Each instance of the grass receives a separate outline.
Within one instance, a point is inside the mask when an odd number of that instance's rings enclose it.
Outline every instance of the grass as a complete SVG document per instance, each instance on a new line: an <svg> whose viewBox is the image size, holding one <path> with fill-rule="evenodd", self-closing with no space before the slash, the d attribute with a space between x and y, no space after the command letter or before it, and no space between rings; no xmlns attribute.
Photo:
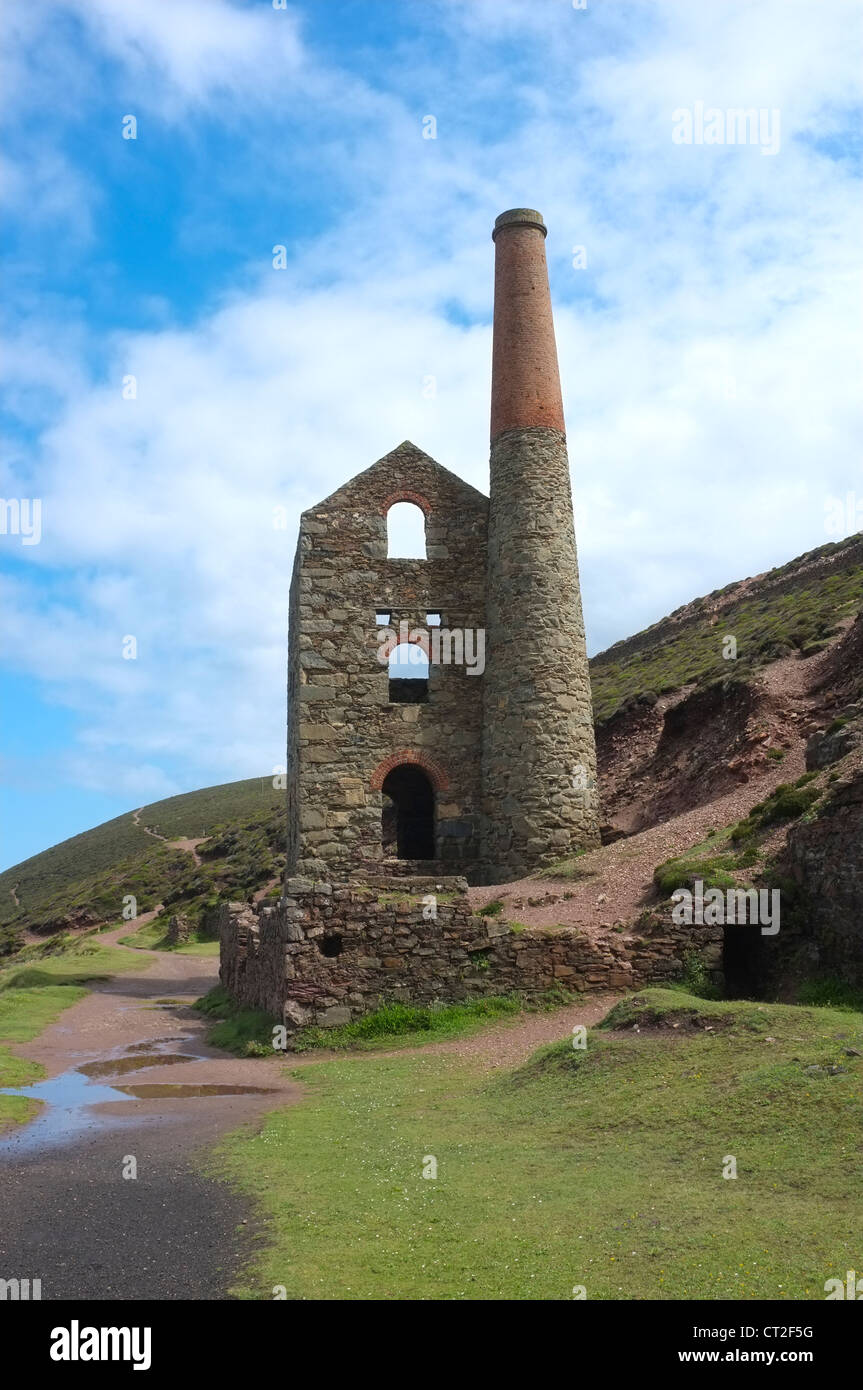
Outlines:
<svg viewBox="0 0 863 1390"><path fill-rule="evenodd" d="M207 1034L208 1043L240 1056L271 1056L273 1052L273 1030L279 1021L265 1011L245 1008L238 1004L222 986L218 984L193 1005L213 1023Z"/></svg>
<svg viewBox="0 0 863 1390"><path fill-rule="evenodd" d="M143 968L146 962L116 948L99 944L94 934L76 938L53 938L45 943L26 948L0 972L0 1086L22 1086L45 1075L43 1067L10 1053L9 1045L29 1042L57 1019L62 1011L86 995L87 985L124 971ZM0 1124L23 1121L32 1114L36 1103L25 1098L0 1096Z"/></svg>
<svg viewBox="0 0 863 1390"><path fill-rule="evenodd" d="M461 1003L442 1005L438 1007L390 1003L350 1023L333 1028L307 1028L296 1035L292 1044L294 1051L304 1051L316 1048L347 1049L370 1049L391 1045L399 1039L406 1039L413 1045L467 1035L492 1020L521 1013L525 1009L524 1001L514 996L493 996Z"/></svg>
<svg viewBox="0 0 863 1390"><path fill-rule="evenodd" d="M493 1075L453 1055L358 1057L302 1067L306 1101L268 1115L258 1133L235 1133L221 1144L217 1168L255 1197L266 1224L264 1242L235 1292L245 1299L268 1299L283 1285L289 1299L570 1300L574 1286L585 1285L588 1299L823 1299L825 1280L860 1266L859 1202L863 1059L845 1056L845 1046L861 1044L863 1021L858 1013L831 1009L710 1002L668 991L647 990L607 1029L590 1030L586 1051L574 1050L568 1037L535 1055L523 1067ZM632 1017L653 1008L668 1026L624 1031ZM721 1177L727 1154L737 1158L737 1180ZM806 1066L843 1065L840 1074L807 1074ZM429 1156L437 1160L437 1178L423 1179Z"/></svg>
<svg viewBox="0 0 863 1390"><path fill-rule="evenodd" d="M803 981L796 988L796 1003L863 1011L863 988L848 983L831 977Z"/></svg>
<svg viewBox="0 0 863 1390"><path fill-rule="evenodd" d="M165 933L165 922L156 920L148 924L127 936L119 938L119 944L138 950L156 950L171 951L178 954L197 956L219 956L219 942L198 931L193 932L191 939L182 944L174 945L168 944Z"/></svg>
<svg viewBox="0 0 863 1390"><path fill-rule="evenodd" d="M555 861L536 873L534 877L541 879L549 878L571 881L582 881L595 876L596 871L588 869L581 861L582 856L587 852L581 849L576 855Z"/></svg>
<svg viewBox="0 0 863 1390"><path fill-rule="evenodd" d="M704 684L727 677L730 665L743 678L775 658L796 652L805 657L822 650L843 619L856 613L863 598L863 570L860 539L859 534L837 543L830 543L771 572L757 586L735 599L736 584L726 587L720 626L712 626L706 600L697 600L646 631L620 642L593 658L590 663L594 716L601 725L622 707L650 692L664 694L691 682ZM736 661L724 660L722 634L735 635L738 644ZM832 571L813 572L813 565L832 562ZM708 597L718 599L719 591Z"/></svg>
<svg viewBox="0 0 863 1390"><path fill-rule="evenodd" d="M666 898L678 889L686 887L693 889L696 878L703 881L705 890L715 888L724 890L735 886L737 882L733 871L737 866L734 855L718 855L701 852L697 850L667 861L655 868L653 876L655 885L662 896Z"/></svg>
<svg viewBox="0 0 863 1390"><path fill-rule="evenodd" d="M761 832L773 825L802 817L810 810L822 795L821 789L811 785L811 774L804 774L795 784L782 783L770 795L751 809L748 816L731 828L729 839L737 844L750 843Z"/></svg>

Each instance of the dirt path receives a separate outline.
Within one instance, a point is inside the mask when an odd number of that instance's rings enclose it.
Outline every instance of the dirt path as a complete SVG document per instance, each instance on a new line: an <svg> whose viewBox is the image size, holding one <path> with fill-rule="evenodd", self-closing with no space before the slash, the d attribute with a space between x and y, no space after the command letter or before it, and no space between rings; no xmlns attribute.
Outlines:
<svg viewBox="0 0 863 1390"><path fill-rule="evenodd" d="M257 1119L266 1109L296 1101L302 1088L283 1077L284 1058L239 1060L206 1045L204 1020L190 1006L217 978L218 960L158 951L146 971L110 978L62 1014L38 1039L13 1050L43 1065L56 1090L55 1104L45 1106L35 1120L0 1135L0 1269L42 1280L43 1299L225 1298L233 1275L249 1251L252 1230L248 1204L231 1189L200 1174L200 1152L227 1131ZM81 1105L84 1077L77 1069L94 1063L100 1075L87 1084L111 1087L105 1103ZM223 1094L144 1093L137 1099L115 1089L124 1086L213 1087ZM130 928L128 924L100 938L109 945ZM132 1158L138 1167L136 1178L123 1177Z"/></svg>
<svg viewBox="0 0 863 1390"><path fill-rule="evenodd" d="M579 881L531 878L496 887L471 888L470 899L476 910L494 900L503 901L505 918L530 926L577 925L586 929L608 930L618 922L631 923L650 900L653 894L652 871L660 864L706 839L710 831L732 824L746 816L750 809L781 783L793 781L805 771L804 742L802 738L787 753L781 764L773 764L762 774L723 796L639 833L583 855L578 861L579 871L586 876ZM528 906L528 898L540 898L547 893L559 898L557 902Z"/></svg>
<svg viewBox="0 0 863 1390"><path fill-rule="evenodd" d="M191 854L197 868L202 862L196 848L208 837L192 838L183 838L171 841L164 836L153 830L140 822L140 813L145 808L141 807L132 813L133 823L149 835L165 843L168 848Z"/></svg>

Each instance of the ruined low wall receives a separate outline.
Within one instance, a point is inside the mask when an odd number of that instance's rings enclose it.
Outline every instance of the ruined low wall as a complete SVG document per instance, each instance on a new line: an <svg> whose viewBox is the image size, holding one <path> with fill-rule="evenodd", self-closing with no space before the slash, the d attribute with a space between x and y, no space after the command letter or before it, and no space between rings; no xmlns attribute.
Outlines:
<svg viewBox="0 0 863 1390"><path fill-rule="evenodd" d="M783 867L800 888L800 902L777 940L782 949L782 967L787 976L828 975L840 978L847 983L863 986L863 852L863 772L850 773L827 795L816 816L790 829Z"/></svg>
<svg viewBox="0 0 863 1390"><path fill-rule="evenodd" d="M642 926L640 935L625 937L610 933L595 941L575 927L513 931L508 923L472 915L463 878L394 880L387 879L336 884L289 878L283 899L272 905L225 904L220 913L221 982L239 1003L271 1012L292 1030L309 1025L334 1026L363 1015L386 1001L429 1003L516 992L536 998L555 986L586 993L629 989L679 976L688 952L699 951L709 968L719 967L722 928L679 928L654 918Z"/></svg>

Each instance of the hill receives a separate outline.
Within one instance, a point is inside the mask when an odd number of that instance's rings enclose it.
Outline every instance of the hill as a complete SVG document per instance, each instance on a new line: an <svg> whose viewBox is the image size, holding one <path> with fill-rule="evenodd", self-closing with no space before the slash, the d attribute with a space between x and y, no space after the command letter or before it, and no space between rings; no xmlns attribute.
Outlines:
<svg viewBox="0 0 863 1390"><path fill-rule="evenodd" d="M278 875L284 864L284 790L273 789L272 778L254 778L172 797L115 818L28 859L0 875L0 934L24 931L47 933L121 918L124 896L134 894L139 914L161 905L182 906L183 912L198 917L221 896L248 898Z"/></svg>
<svg viewBox="0 0 863 1390"><path fill-rule="evenodd" d="M838 640L863 602L863 533L819 548L765 574L735 583L681 607L668 617L593 658L591 668L604 813L612 834L631 834L659 824L681 810L716 800L775 762L792 761L792 748L831 717L831 706L859 697L854 654L860 644L849 650ZM275 881L284 863L284 791L273 789L271 778L254 778L168 798L114 819L70 839L0 874L0 949L12 949L22 932L48 933L120 918L125 895L135 894L139 914L162 904L198 920L222 896L249 900ZM794 670L812 668L811 658L822 654L827 663L818 693L794 692ZM728 635L736 639L736 657L726 656Z"/></svg>
<svg viewBox="0 0 863 1390"><path fill-rule="evenodd" d="M614 716L621 707L646 695L665 695L691 683L706 684L728 676L745 677L772 661L791 655L811 656L824 648L863 603L863 532L839 542L826 544L762 575L739 581L681 607L666 618L594 657L591 662L594 715L599 726ZM736 638L736 657L731 661L722 653L725 635Z"/></svg>

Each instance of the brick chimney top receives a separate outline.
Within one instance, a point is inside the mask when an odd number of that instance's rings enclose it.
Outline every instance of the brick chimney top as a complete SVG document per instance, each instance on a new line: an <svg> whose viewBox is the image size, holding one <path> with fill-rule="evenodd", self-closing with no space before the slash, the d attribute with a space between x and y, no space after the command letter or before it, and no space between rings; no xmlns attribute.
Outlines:
<svg viewBox="0 0 863 1390"><path fill-rule="evenodd" d="M495 240L500 230L510 226L533 226L542 231L543 237L548 233L541 214L535 210L526 208L520 208L507 211L499 215L496 219L491 239Z"/></svg>
<svg viewBox="0 0 863 1390"><path fill-rule="evenodd" d="M492 235L495 242L495 276L491 416L491 440L507 430L530 427L548 427L564 433L565 428L544 243L547 229L539 212L519 207L498 216Z"/></svg>

